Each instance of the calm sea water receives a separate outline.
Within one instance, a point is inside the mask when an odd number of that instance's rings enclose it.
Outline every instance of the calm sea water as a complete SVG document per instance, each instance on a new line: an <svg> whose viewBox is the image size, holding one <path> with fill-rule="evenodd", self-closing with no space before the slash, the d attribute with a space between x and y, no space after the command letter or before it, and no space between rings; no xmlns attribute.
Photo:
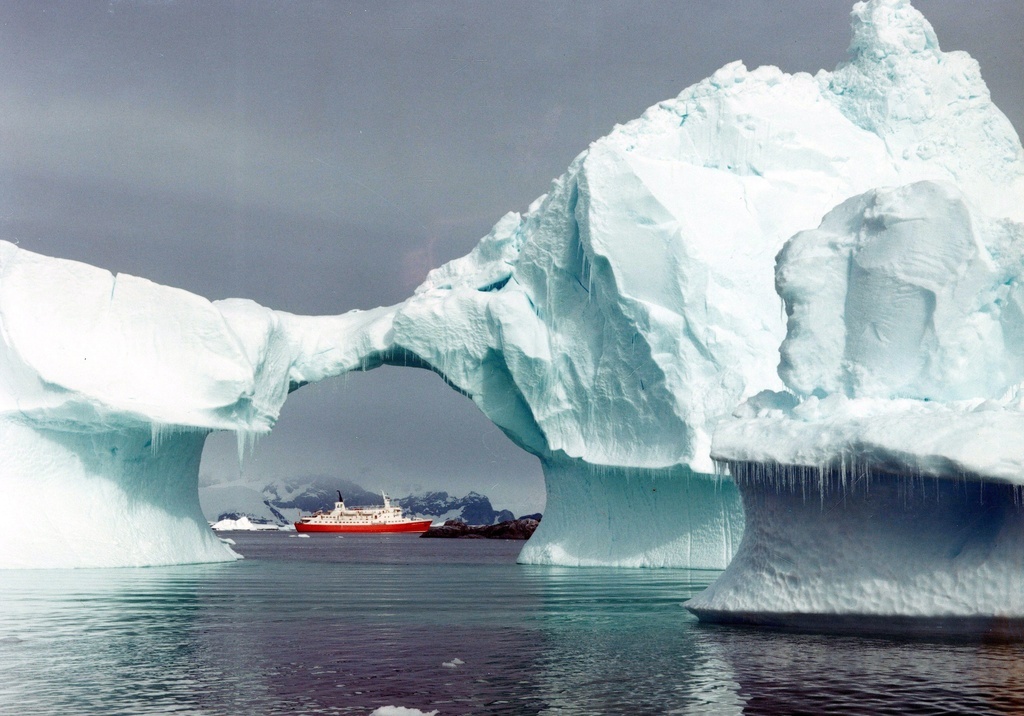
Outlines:
<svg viewBox="0 0 1024 716"><path fill-rule="evenodd" d="M1015 644L945 643L805 635L699 625L680 605L716 576L714 572L548 568L515 565L519 543L481 540L425 540L405 535L300 538L278 533L232 535L246 560L234 564L141 569L3 573L0 580L0 714L365 714L389 704L442 714L947 714L1024 713L1024 647Z"/></svg>

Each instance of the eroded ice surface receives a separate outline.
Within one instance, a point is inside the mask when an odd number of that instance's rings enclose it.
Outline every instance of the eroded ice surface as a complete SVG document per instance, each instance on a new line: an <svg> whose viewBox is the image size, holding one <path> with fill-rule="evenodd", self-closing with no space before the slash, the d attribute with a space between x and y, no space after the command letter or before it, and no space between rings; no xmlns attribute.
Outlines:
<svg viewBox="0 0 1024 716"><path fill-rule="evenodd" d="M209 529L198 502L198 469L205 437L213 428L237 431L241 451L251 437L266 432L274 423L290 387L359 366L361 345L342 338L375 319L373 311L332 318L306 318L273 311L240 299L213 303L187 292L75 262L40 256L0 241L0 320L3 342L0 359L0 481L10 514L0 527L0 567L102 567L230 560L235 556Z"/></svg>
<svg viewBox="0 0 1024 716"><path fill-rule="evenodd" d="M871 190L847 200L828 213L817 228L796 234L777 255L776 282L789 318L778 371L789 391L758 393L717 426L712 454L736 476L749 527L736 557L718 581L687 605L704 619L829 627L828 614L858 619L944 620L942 629L990 628L991 620L1024 618L1024 504L1024 456L1021 387L1024 376L1024 317L1021 282L1024 272L1024 191L1019 178L1024 169L1018 140L1015 160L995 165L1008 179L1006 195L993 202L978 194L972 171L965 170L959 182L920 181Z"/></svg>
<svg viewBox="0 0 1024 716"><path fill-rule="evenodd" d="M833 72L789 75L769 66L750 71L736 62L592 144L524 215L506 215L472 253L435 271L408 301L395 308L394 331L377 352L413 354L463 391L516 442L542 458L548 489L547 518L520 558L529 562L722 567L720 558L686 562L695 554L728 556L735 532L697 528L739 514L729 495L688 501L646 500L651 475L673 474L682 481L706 481L712 469L709 446L713 429L740 401L766 389L780 389L776 353L786 328L774 286L774 257L789 237L820 225L822 217L855 198L880 189L922 184L990 219L1008 249L1015 229L1002 223L1022 216L1021 145L1007 119L992 104L976 63L964 53L942 53L930 25L908 2L878 0L855 7L850 59ZM618 505L629 513L629 528L593 529ZM693 533L705 535L700 550L681 548ZM955 372L957 353L951 347L945 371Z"/></svg>
<svg viewBox="0 0 1024 716"><path fill-rule="evenodd" d="M1021 220L1021 146L1008 120L992 104L976 63L964 53L942 53L927 21L904 0L875 0L855 6L850 58L833 72L789 75L772 66L750 70L736 62L592 144L524 215L506 214L471 253L432 272L411 298L395 306L331 317L297 317L238 300L211 303L181 291L4 246L0 254L0 317L4 324L2 422L3 480L15 484L27 514L44 512L40 482L86 506L93 524L154 525L153 511L166 513L156 534L173 533L162 551L125 557L116 528L98 527L103 538L72 559L58 542L34 545L31 552L48 565L157 563L231 557L200 520L194 469L206 430L231 429L245 437L270 430L289 389L327 376L389 364L429 367L466 395L514 441L543 462L549 495L544 523L521 554L523 562L724 568L743 527L736 491L714 474L710 439L716 425L742 401L765 390L782 391L775 363L787 329L774 288L774 256L790 237L818 226L826 214L849 210L851 197L884 197L873 190L929 182L997 224ZM38 447L21 462L5 457L26 444L26 434L75 466L67 473L49 469ZM137 465L173 455L187 466L159 468L141 488ZM116 440L149 433L153 443L123 452ZM940 373L911 377L906 384L933 386ZM168 532L178 521L193 533ZM3 536L19 545L20 529ZM820 375L845 379L822 365Z"/></svg>
<svg viewBox="0 0 1024 716"><path fill-rule="evenodd" d="M842 614L854 628L878 628L878 619L897 620L903 630L940 621L944 630L988 630L999 620L1024 618L1024 441L1024 413L1021 409L1024 321L1020 306L1024 225L1011 219L994 220L975 207L952 185L922 182L854 197L826 216L820 228L794 236L778 257L777 283L790 317L779 370L791 392L756 395L717 428L713 455L727 464L742 493L748 528L739 551L721 578L687 605L703 619L835 628L825 617Z"/></svg>
<svg viewBox="0 0 1024 716"><path fill-rule="evenodd" d="M1024 446L1018 437L1024 427L1021 387L1024 371L1024 223L1008 217L990 217L971 204L961 189L946 183L920 182L890 189L876 189L846 201L826 216L819 228L797 234L778 255L777 286L788 308L788 334L782 345L779 372L791 392L758 394L717 427L714 454L724 460L810 466L851 464L916 475L977 478L1024 484Z"/></svg>
<svg viewBox="0 0 1024 716"><path fill-rule="evenodd" d="M748 525L742 543L729 567L704 591L685 604L703 620L810 628L825 631L963 633L1021 637L1024 612L1024 509L1015 486L968 479L955 480L886 472L880 469L806 468L735 462L729 464L742 492Z"/></svg>

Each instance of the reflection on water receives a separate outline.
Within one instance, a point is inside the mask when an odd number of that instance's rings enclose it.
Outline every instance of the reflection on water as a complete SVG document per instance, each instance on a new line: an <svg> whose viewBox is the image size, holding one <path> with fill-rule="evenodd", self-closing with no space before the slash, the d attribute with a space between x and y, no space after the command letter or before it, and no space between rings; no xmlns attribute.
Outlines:
<svg viewBox="0 0 1024 716"><path fill-rule="evenodd" d="M238 549L249 558L236 564L144 569L4 573L0 585L0 712L7 714L274 713L364 714L391 703L449 714L600 714L953 713L1021 713L1024 709L1023 648L1013 644L941 643L820 636L700 626L680 605L717 575L709 572L545 568L513 564L519 544L487 541L420 540L406 535L300 539L283 534L237 535Z"/></svg>
<svg viewBox="0 0 1024 716"><path fill-rule="evenodd" d="M969 714L997 713L1024 714L1024 649L1019 645L883 639L778 633L746 628L696 628L693 637L702 653L727 663L737 683L744 714L838 714L861 713L881 714L928 713Z"/></svg>

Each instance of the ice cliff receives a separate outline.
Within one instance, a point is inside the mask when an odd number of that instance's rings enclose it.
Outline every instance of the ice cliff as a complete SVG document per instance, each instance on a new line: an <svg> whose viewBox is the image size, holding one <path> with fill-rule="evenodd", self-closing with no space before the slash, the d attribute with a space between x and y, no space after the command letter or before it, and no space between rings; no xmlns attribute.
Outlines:
<svg viewBox="0 0 1024 716"><path fill-rule="evenodd" d="M718 582L687 605L704 619L816 626L835 613L851 618L947 619L942 629L992 627L988 620L1024 617L1024 461L1022 387L1024 376L1024 224L1016 217L989 218L956 186L925 181L855 196L828 214L819 228L795 235L778 256L777 284L790 316L779 371L790 391L758 394L717 427L713 452L739 481L749 528L733 561Z"/></svg>
<svg viewBox="0 0 1024 716"><path fill-rule="evenodd" d="M832 72L789 75L772 66L750 70L735 62L592 144L524 215L506 214L470 254L435 270L410 298L399 305L332 317L295 317L238 300L212 303L177 290L6 247L0 253L0 300L6 404L0 435L5 479L26 511L25 524L2 527L4 544L43 540L3 566L187 561L231 557L201 526L194 473L204 434L214 428L256 433L270 428L289 389L332 375L389 364L430 368L473 402L518 445L540 457L549 494L543 523L522 554L521 561L584 565L725 567L743 533L744 515L735 483L717 474L711 456L714 428L747 398L773 390L769 403L819 405L840 386L872 386L874 399L924 400L927 390L956 390L958 398L1015 381L1014 361L984 354L985 331L1012 325L1016 293L995 283L1016 274L1012 248L1024 210L1021 144L1008 121L991 102L976 62L963 53L942 53L929 23L905 0L874 0L855 6L849 59ZM886 250L856 236L842 245L862 256L870 277L843 274L841 252L833 256L806 233L848 235L857 222L883 234L889 205L903 201L936 227L964 218L977 232L904 276L886 274ZM911 308L921 320L943 315L941 356L916 373L909 357L877 358L871 350L886 341L860 330L860 365L817 355L819 344L848 350L833 326L837 309L856 330L871 328L870 299L883 294L894 317ZM90 507L98 540L75 558L71 536L24 535L28 521L68 498ZM779 275L790 323L775 290L775 255L796 235L785 252L833 273ZM1001 368L1001 378L966 378L956 370L978 357ZM994 317L967 295L985 286L1006 318ZM886 393L888 363L899 364L900 392ZM939 342L895 331L906 350ZM729 463L760 464L763 453L735 456L715 453ZM943 270L960 264L971 283L950 282ZM172 536L138 548L141 525L151 534ZM865 311L845 314L851 291ZM803 310L814 330L793 328ZM782 380L775 370L784 338ZM1007 355L1018 338L1006 329Z"/></svg>
<svg viewBox="0 0 1024 716"><path fill-rule="evenodd" d="M984 91L945 95L944 127L922 132L932 114L905 100L895 107L891 137L921 137L912 158L942 162L954 177L941 180L900 181L855 195L828 212L818 227L795 234L778 254L775 277L788 319L778 372L788 390L757 394L717 425L712 454L738 480L748 527L736 557L719 580L687 605L704 620L855 629L999 630L1024 615L1024 464L1022 386L1024 379L1024 164L1019 139L992 111L965 111ZM906 6L892 2L891 7L857 6L856 38L894 35L876 29L880 12L903 11L904 24L931 37L929 27ZM929 38L924 51L911 52L904 72L911 83L915 66L952 68L956 79L970 77L974 68L961 55L951 62Z"/></svg>

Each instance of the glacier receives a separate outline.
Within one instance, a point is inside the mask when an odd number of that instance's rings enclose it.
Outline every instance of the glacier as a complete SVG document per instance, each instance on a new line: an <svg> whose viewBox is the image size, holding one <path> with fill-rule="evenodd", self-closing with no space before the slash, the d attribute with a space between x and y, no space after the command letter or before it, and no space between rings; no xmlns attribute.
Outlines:
<svg viewBox="0 0 1024 716"><path fill-rule="evenodd" d="M847 420L836 432L818 428L850 406L881 416L906 400L925 413L918 432L932 441L908 447L898 431L878 429L891 457L917 454L916 463L959 464L928 446L976 455L981 446L947 441L927 426L949 417L1012 429L1017 307L1015 250L1024 208L1024 160L1019 138L989 96L977 63L963 52L943 52L928 21L907 0L873 0L855 5L849 57L834 70L812 75L733 63L591 144L526 212L506 214L469 254L434 270L402 304L330 316L295 316L240 299L214 302L140 279L0 245L0 322L2 329L0 440L5 488L22 512L2 528L0 566L108 566L234 559L208 529L199 509L197 471L204 438L212 429L238 432L240 450L274 425L288 392L326 377L388 365L427 368L465 395L517 445L540 458L548 494L544 520L519 557L525 563L724 569L764 522L748 496L774 494L778 483L760 466L793 464L825 494L838 450L837 480L860 468L866 430ZM893 204L921 212L929 239L893 231L900 245L886 250L883 233ZM77 516L32 529L58 505L71 503ZM912 277L886 270L916 253L926 257ZM843 274L844 257L855 251L864 261L866 277ZM870 312L879 291L895 302L881 319ZM779 250L792 257L791 272L775 274ZM970 237L943 231L946 221L973 228ZM858 226L883 236L873 249ZM941 273L952 265L964 274L950 282ZM925 322L920 338L902 329ZM821 451L804 459L804 440ZM907 463L888 461L884 469L900 471ZM987 344L998 333L1005 351Z"/></svg>

